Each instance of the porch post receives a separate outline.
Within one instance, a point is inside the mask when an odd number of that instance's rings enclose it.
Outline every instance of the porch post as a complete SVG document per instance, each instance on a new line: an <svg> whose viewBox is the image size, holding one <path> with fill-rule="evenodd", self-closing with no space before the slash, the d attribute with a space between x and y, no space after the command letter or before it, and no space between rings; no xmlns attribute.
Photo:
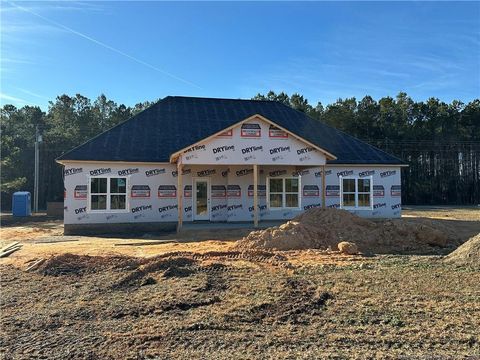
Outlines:
<svg viewBox="0 0 480 360"><path fill-rule="evenodd" d="M254 228L258 227L258 200L258 168L257 164L253 164L254 181L254 185L253 183L254 191L253 201L254 211Z"/></svg>
<svg viewBox="0 0 480 360"><path fill-rule="evenodd" d="M183 165L181 160L181 156L177 160L177 199L178 213L177 234L181 230L183 223L183 196L182 173Z"/></svg>
<svg viewBox="0 0 480 360"><path fill-rule="evenodd" d="M322 168L322 208L325 209L326 207L326 184L325 165L323 165Z"/></svg>

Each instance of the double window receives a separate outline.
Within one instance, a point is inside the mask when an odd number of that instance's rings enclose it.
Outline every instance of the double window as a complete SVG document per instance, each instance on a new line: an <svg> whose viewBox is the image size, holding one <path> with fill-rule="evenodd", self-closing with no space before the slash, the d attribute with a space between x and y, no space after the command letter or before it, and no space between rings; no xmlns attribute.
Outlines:
<svg viewBox="0 0 480 360"><path fill-rule="evenodd" d="M373 205L373 184L372 177L359 178L355 177L340 177L340 192L341 190L340 202L341 208L347 208L371 209Z"/></svg>
<svg viewBox="0 0 480 360"><path fill-rule="evenodd" d="M300 178L294 177L296 178L268 178L268 192L269 208L273 209L290 208L300 208Z"/></svg>
<svg viewBox="0 0 480 360"><path fill-rule="evenodd" d="M89 209L92 211L123 211L127 210L127 177L92 177L90 180Z"/></svg>

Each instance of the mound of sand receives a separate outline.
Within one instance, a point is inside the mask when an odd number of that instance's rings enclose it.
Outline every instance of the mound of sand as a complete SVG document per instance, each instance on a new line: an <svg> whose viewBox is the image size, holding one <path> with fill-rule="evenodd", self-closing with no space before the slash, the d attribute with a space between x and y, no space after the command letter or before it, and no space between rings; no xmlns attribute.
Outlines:
<svg viewBox="0 0 480 360"><path fill-rule="evenodd" d="M480 266L480 233L470 239L447 256L445 257L444 262L450 263L458 265L469 266Z"/></svg>
<svg viewBox="0 0 480 360"><path fill-rule="evenodd" d="M415 220L398 219L378 221L373 221L359 217L345 210L335 209L323 209L315 208L307 211L284 224L263 230L252 232L237 243L236 247L242 249L266 249L289 250L312 249L336 249L338 243L345 241L355 243L360 251L366 253L376 253L399 252L403 253L423 251L427 253L432 251L432 247L443 247L450 243L458 241L453 233L446 228L440 229Z"/></svg>

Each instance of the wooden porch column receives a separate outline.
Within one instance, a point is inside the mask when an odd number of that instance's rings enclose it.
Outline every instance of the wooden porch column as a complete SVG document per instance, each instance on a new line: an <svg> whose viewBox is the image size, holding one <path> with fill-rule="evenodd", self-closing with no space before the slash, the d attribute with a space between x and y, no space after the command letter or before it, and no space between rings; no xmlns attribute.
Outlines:
<svg viewBox="0 0 480 360"><path fill-rule="evenodd" d="M253 203L254 209L254 228L258 227L259 214L258 203L258 168L257 164L253 164L254 184L253 183L254 190Z"/></svg>
<svg viewBox="0 0 480 360"><path fill-rule="evenodd" d="M325 209L326 207L326 178L325 169L325 165L323 165L322 168L322 208Z"/></svg>
<svg viewBox="0 0 480 360"><path fill-rule="evenodd" d="M183 181L182 173L183 165L181 160L181 156L177 160L177 199L178 213L177 234L181 230L183 223L183 188L182 179Z"/></svg>

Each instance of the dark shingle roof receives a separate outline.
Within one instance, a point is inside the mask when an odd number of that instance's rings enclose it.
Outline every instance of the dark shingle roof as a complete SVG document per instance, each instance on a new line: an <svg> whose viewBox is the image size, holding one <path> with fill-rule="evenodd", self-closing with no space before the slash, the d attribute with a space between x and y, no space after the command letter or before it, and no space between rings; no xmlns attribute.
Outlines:
<svg viewBox="0 0 480 360"><path fill-rule="evenodd" d="M259 114L288 130L335 155L337 159L328 163L349 164L404 164L401 160L349 135L312 118L279 102L266 101L184 97L169 97L165 98L128 120L97 136L59 157L58 160L124 161L135 162L168 162L170 155L255 114Z"/></svg>

